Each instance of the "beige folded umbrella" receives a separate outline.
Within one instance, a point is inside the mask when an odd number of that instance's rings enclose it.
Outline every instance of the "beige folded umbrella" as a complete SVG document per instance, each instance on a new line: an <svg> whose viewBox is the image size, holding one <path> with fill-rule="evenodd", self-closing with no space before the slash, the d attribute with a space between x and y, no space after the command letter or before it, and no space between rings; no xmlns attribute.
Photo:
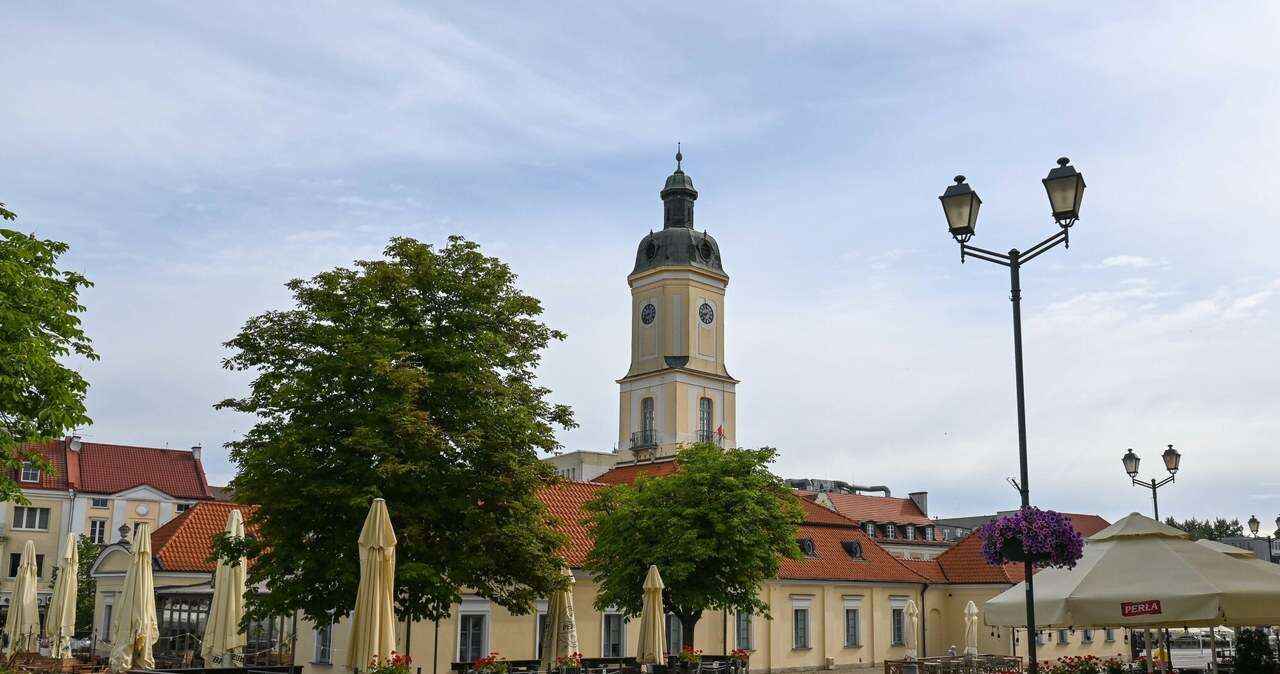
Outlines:
<svg viewBox="0 0 1280 674"><path fill-rule="evenodd" d="M566 587L556 592L549 598L546 624L543 636L540 670L548 671L554 667L557 658L570 655L579 651L573 598L572 594L575 581L571 571L567 568L563 570L566 577Z"/></svg>
<svg viewBox="0 0 1280 674"><path fill-rule="evenodd" d="M664 621L665 616L662 593L665 586L656 565L650 565L643 586L643 600L637 644L637 664L663 664L666 651Z"/></svg>
<svg viewBox="0 0 1280 674"><path fill-rule="evenodd" d="M373 500L359 537L360 578L351 626L347 665L352 670L366 671L372 662L388 662L395 647L396 618L394 608L395 547L397 542L384 499Z"/></svg>
<svg viewBox="0 0 1280 674"><path fill-rule="evenodd" d="M77 540L75 534L69 534L46 616L44 634L50 641L50 656L57 658L70 656L69 642L74 633L76 618L79 562Z"/></svg>
<svg viewBox="0 0 1280 674"><path fill-rule="evenodd" d="M119 672L131 669L154 669L153 647L159 637L155 600L150 533L150 524L142 523L137 526L130 565L127 569L123 587L114 606L111 633L112 646L109 665L111 670Z"/></svg>
<svg viewBox="0 0 1280 674"><path fill-rule="evenodd" d="M37 575L35 546L33 541L29 540L25 542L14 581L5 627L10 640L5 651L6 655L11 655L16 652L34 652L38 650L39 620L36 600L38 579Z"/></svg>
<svg viewBox="0 0 1280 674"><path fill-rule="evenodd" d="M978 621L979 611L976 605L973 601L968 601L964 609L965 619L965 641L966 645L963 654L967 656L974 656L978 655Z"/></svg>
<svg viewBox="0 0 1280 674"><path fill-rule="evenodd" d="M242 665L246 638L239 625L244 613L244 604L246 565L244 558L239 558L234 565L224 560L219 560L214 573L214 592L205 626L200 652L206 667L238 667ZM224 531L233 539L244 538L244 524L240 510L232 509L229 514Z"/></svg>
<svg viewBox="0 0 1280 674"><path fill-rule="evenodd" d="M906 648L904 655L904 659L909 660L913 660L917 659L917 640L919 613L917 606L913 599L909 599L905 607L906 627L906 632L904 636L904 644Z"/></svg>
<svg viewBox="0 0 1280 674"><path fill-rule="evenodd" d="M1088 538L1082 556L1073 569L1046 569L1034 575L1036 619L1041 627L1105 627L1126 626L1159 627L1280 624L1280 579L1270 570L1191 541L1185 532L1134 513ZM985 603L984 622L994 626L1017 626L1025 622L1025 587L1021 582Z"/></svg>

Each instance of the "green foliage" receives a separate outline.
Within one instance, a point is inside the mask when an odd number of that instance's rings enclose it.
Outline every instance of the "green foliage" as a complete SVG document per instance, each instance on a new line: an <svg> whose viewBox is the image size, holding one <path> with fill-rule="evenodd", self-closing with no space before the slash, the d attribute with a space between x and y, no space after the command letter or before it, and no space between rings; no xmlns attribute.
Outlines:
<svg viewBox="0 0 1280 674"><path fill-rule="evenodd" d="M353 607L359 571L356 541L372 497L385 497L398 538L396 583L398 614L416 619L444 618L464 587L513 611L524 612L563 584L557 551L565 542L536 492L555 479L553 468L539 461L538 452L557 448L553 427L574 425L569 408L547 402L548 391L534 383L534 370L546 345L564 336L537 320L542 304L517 289L511 268L458 236L439 249L408 238L392 239L383 257L288 283L297 306L252 317L227 345L235 352L223 366L257 373L248 396L223 401L216 406L256 415L259 421L242 439L228 444L239 471L232 483L237 501L257 504L257 538L236 544L223 538L214 545L221 558L257 557L247 583L265 582L272 591L252 597L249 619L301 609L315 621L347 615Z"/></svg>
<svg viewBox="0 0 1280 674"><path fill-rule="evenodd" d="M94 605L96 589L96 581L91 574L92 567L102 547L92 542L88 536L80 535L77 540L77 550L79 557L79 565L77 571L78 584L77 589L77 607L75 633L77 637L87 637L92 634L93 627Z"/></svg>
<svg viewBox="0 0 1280 674"><path fill-rule="evenodd" d="M1222 518L1199 520L1193 517L1182 521L1177 520L1172 517L1166 517L1165 524L1182 530L1190 534L1192 540L1206 539L1216 541L1226 537L1244 536L1244 528L1238 519L1229 520Z"/></svg>
<svg viewBox="0 0 1280 674"><path fill-rule="evenodd" d="M1235 660L1235 673L1240 674L1274 674L1278 671L1276 659L1271 649L1267 632L1260 628L1242 628L1237 638Z"/></svg>
<svg viewBox="0 0 1280 674"><path fill-rule="evenodd" d="M634 484L614 486L604 490L586 506L595 541L584 565L598 576L599 590L595 603L597 608L615 606L632 616L641 613L644 580L649 564L657 565L665 583L664 608L681 618L687 643L703 611L724 609L768 616L768 605L757 596L761 583L776 576L783 558L800 558L795 534L804 514L791 490L767 469L777 453L772 448L722 450L708 443L684 448L677 456L678 470L668 476L639 478Z"/></svg>
<svg viewBox="0 0 1280 674"><path fill-rule="evenodd" d="M96 361L96 356L77 316L85 310L78 298L80 289L93 285L82 275L57 269L57 258L69 249L66 243L45 240L0 227L0 501L27 502L11 474L28 460L45 472L53 469L43 457L20 444L55 437L73 428L91 423L82 401L89 385L79 374L59 361L72 353ZM13 221L17 217L0 202L0 218Z"/></svg>

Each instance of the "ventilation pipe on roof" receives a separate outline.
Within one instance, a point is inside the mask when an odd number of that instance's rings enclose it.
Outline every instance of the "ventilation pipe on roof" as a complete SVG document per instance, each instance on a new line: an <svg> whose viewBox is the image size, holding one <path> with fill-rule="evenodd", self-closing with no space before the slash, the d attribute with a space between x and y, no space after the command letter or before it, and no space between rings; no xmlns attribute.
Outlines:
<svg viewBox="0 0 1280 674"><path fill-rule="evenodd" d="M195 460L201 460L202 445L196 444L191 447L191 451Z"/></svg>
<svg viewBox="0 0 1280 674"><path fill-rule="evenodd" d="M68 447L73 451L80 451L82 446L82 439L80 435L73 435L68 438Z"/></svg>
<svg viewBox="0 0 1280 674"><path fill-rule="evenodd" d="M793 488L802 490L822 492L842 492L854 494L869 491L876 491L881 492L888 498L891 494L889 488L883 485L869 486L857 485L842 481L817 479L807 478L809 479L786 479L786 483Z"/></svg>

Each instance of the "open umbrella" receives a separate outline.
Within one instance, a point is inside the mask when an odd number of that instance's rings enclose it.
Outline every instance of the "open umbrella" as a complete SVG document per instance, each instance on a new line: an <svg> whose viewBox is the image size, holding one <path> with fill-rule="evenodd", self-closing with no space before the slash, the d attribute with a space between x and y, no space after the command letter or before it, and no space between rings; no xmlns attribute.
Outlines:
<svg viewBox="0 0 1280 674"><path fill-rule="evenodd" d="M372 502L359 536L360 578L351 626L347 665L352 670L366 670L374 660L385 663L390 660L395 644L396 619L394 609L395 546L397 542L384 499L378 498Z"/></svg>
<svg viewBox="0 0 1280 674"><path fill-rule="evenodd" d="M33 652L37 650L37 637L39 629L36 599L37 589L37 575L35 543L29 540L25 542L14 581L5 627L10 640L5 653L11 655L16 652Z"/></svg>
<svg viewBox="0 0 1280 674"><path fill-rule="evenodd" d="M666 650L665 639L663 602L662 594L664 587L657 565L649 565L643 587L643 600L637 649L637 663L641 665L650 664L663 664Z"/></svg>
<svg viewBox="0 0 1280 674"><path fill-rule="evenodd" d="M246 570L244 558L239 558L233 564L219 559L214 576L214 591L204 631L200 652L206 667L224 667L241 666L243 662L243 650L246 644L246 638L239 628L244 612L244 602ZM233 539L244 538L244 526L242 513L234 508L228 515L224 531Z"/></svg>
<svg viewBox="0 0 1280 674"><path fill-rule="evenodd" d="M968 601L964 609L965 619L965 641L966 645L964 651L964 656L974 656L978 655L977 637L978 637L978 621L979 611L976 605L973 601Z"/></svg>
<svg viewBox="0 0 1280 674"><path fill-rule="evenodd" d="M904 642L906 648L904 659L909 660L913 660L917 659L917 640L919 613L916 603L911 598L906 603L905 611L907 626Z"/></svg>
<svg viewBox="0 0 1280 674"><path fill-rule="evenodd" d="M44 634L50 641L50 656L57 658L70 656L69 642L74 632L76 619L79 561L76 536L69 533L46 616Z"/></svg>
<svg viewBox="0 0 1280 674"><path fill-rule="evenodd" d="M553 593L549 599L546 625L542 639L541 670L550 671L554 666L557 658L570 655L579 651L576 627L576 620L572 593L575 582L571 571L565 567L566 584L564 588Z"/></svg>
<svg viewBox="0 0 1280 674"><path fill-rule="evenodd" d="M1280 624L1280 583L1272 571L1190 541L1186 533L1135 512L1088 538L1082 556L1073 569L1044 569L1035 575L1035 614L1041 627L1104 627L1123 626L1160 627ZM1021 582L985 603L984 618L988 625L1013 626L1025 623L1025 588Z"/></svg>
<svg viewBox="0 0 1280 674"><path fill-rule="evenodd" d="M112 671L120 672L132 669L152 669L155 665L152 649L159 637L155 598L149 523L139 523L136 530L132 559L126 573L124 584L113 610L113 620L111 628L112 647L109 666Z"/></svg>

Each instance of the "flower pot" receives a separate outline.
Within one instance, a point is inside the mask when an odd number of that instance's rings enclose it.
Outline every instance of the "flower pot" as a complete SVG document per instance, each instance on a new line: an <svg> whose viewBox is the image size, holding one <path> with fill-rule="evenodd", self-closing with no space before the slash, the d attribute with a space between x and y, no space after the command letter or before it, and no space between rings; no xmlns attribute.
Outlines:
<svg viewBox="0 0 1280 674"><path fill-rule="evenodd" d="M1005 559L1015 562L1022 562L1026 560L1025 552L1021 542L1015 539L1011 539L1004 542L1001 550Z"/></svg>

